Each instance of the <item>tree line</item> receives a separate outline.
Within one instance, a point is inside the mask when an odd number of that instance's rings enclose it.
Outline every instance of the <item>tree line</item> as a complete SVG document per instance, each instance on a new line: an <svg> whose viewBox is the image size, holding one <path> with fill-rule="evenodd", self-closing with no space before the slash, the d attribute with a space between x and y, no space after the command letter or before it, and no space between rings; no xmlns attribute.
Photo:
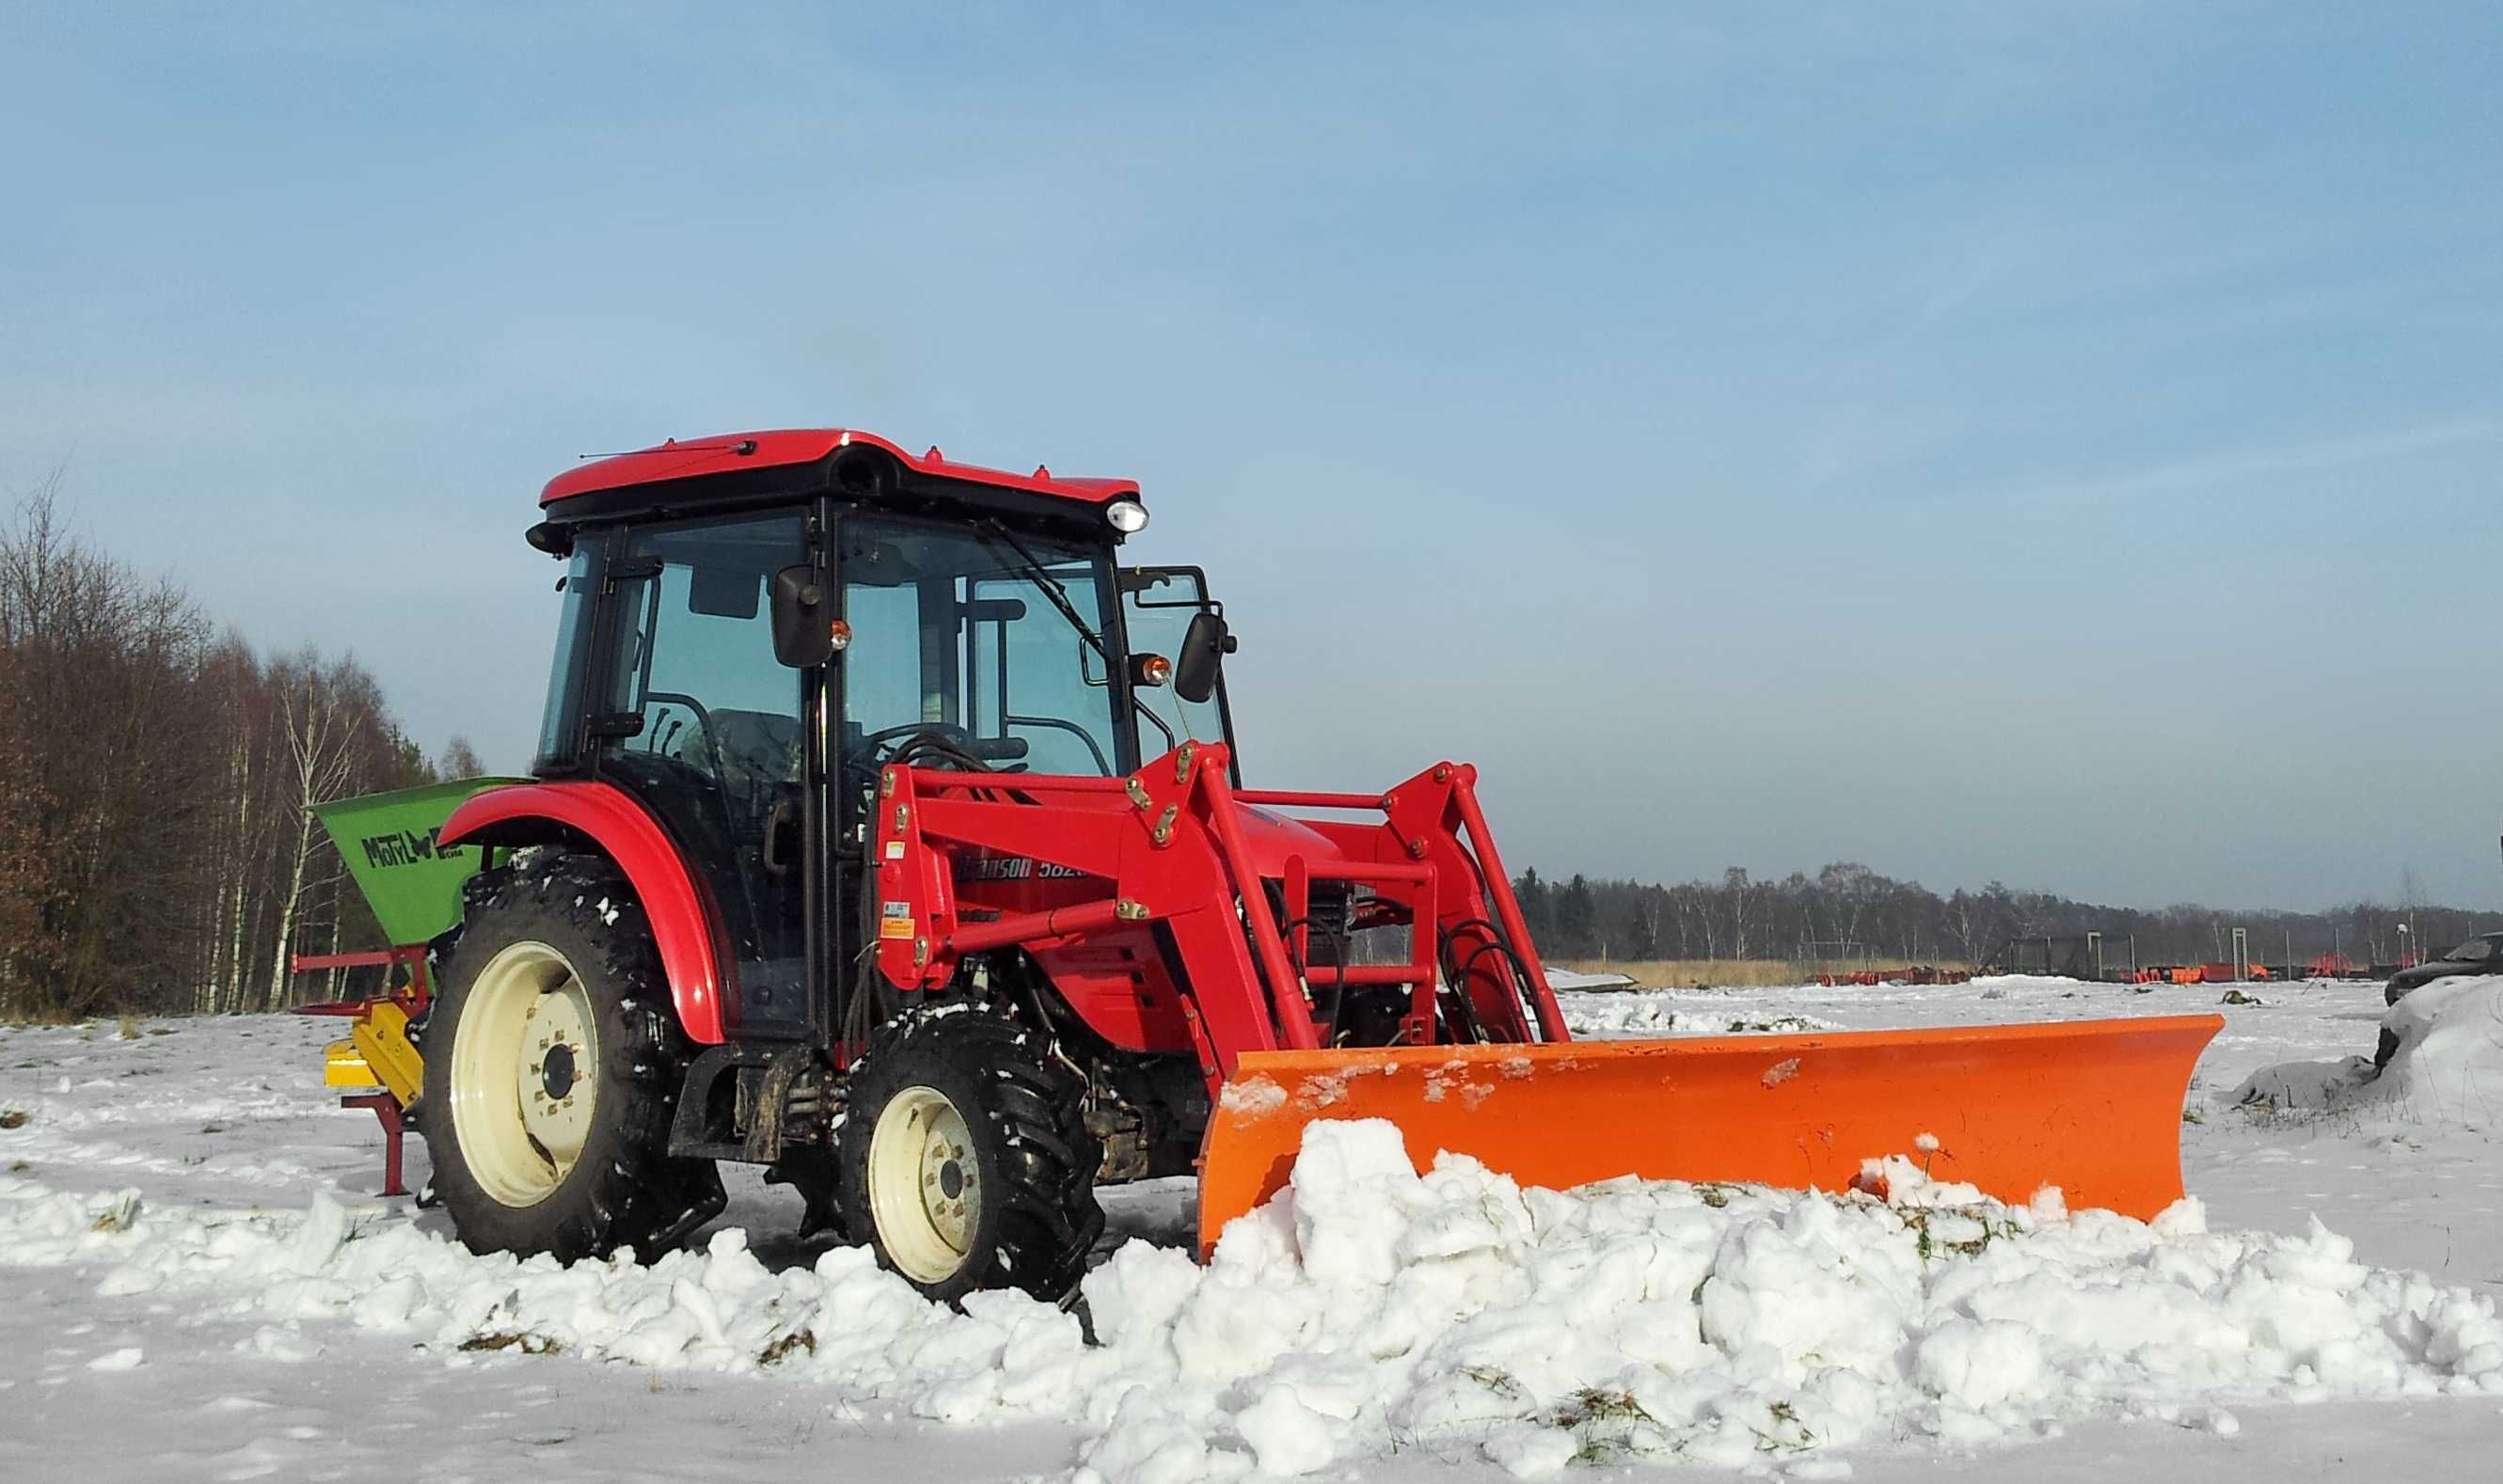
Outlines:
<svg viewBox="0 0 2503 1484"><path fill-rule="evenodd" d="M2231 961L2233 928L2246 928L2248 962L2306 962L2338 952L2359 965L2395 963L2408 954L2436 955L2478 932L2503 928L2492 914L2422 903L2412 876L2403 879L2399 904L2359 902L2325 912L2227 911L2187 903L2153 909L2114 907L1990 883L1978 891L1957 890L1943 897L1916 882L1893 879L1855 862L1835 862L1815 873L1766 879L1732 866L1719 878L1667 885L1572 876L1560 882L1527 870L1513 883L1535 940L1552 959L1856 961L1901 966L1953 962L1982 965L2017 939L2103 934L2103 957L2109 963L2170 964Z"/></svg>
<svg viewBox="0 0 2503 1484"><path fill-rule="evenodd" d="M0 1020L268 1010L339 993L337 973L298 981L290 955L382 946L382 935L308 807L316 802L483 772L465 742L429 760L396 722L373 677L352 658L305 650L270 655L217 627L176 582L143 576L69 530L52 482L19 504L0 534ZM1732 867L1717 879L1665 884L1524 873L1514 884L1543 955L1556 960L1770 960L1983 964L2016 938L2102 933L2108 961L2204 962L2230 960L2232 928L2246 928L2252 961L2307 961L2335 951L2367 965L2441 949L2497 925L2479 913L2424 903L2411 877L2394 906L2363 901L2326 913L2104 906L1995 883L1943 895L1849 861L1775 879Z"/></svg>
<svg viewBox="0 0 2503 1484"><path fill-rule="evenodd" d="M231 631L221 631L177 583L141 575L68 529L53 480L20 503L0 535L0 1019L268 1010L337 992L336 975L300 984L290 972L290 954L381 946L380 932L308 809L312 803L479 771L465 744L456 743L438 768L399 727L372 676L352 658L307 650L263 655Z"/></svg>

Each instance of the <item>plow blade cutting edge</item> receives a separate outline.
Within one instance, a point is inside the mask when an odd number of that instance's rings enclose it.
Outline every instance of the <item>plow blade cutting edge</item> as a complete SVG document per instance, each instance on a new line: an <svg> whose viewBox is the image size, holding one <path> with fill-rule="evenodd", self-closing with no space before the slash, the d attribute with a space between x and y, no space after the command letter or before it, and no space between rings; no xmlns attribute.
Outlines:
<svg viewBox="0 0 2503 1484"><path fill-rule="evenodd" d="M1903 1154L1940 1180L1966 1182L2006 1202L2024 1203L2045 1185L2059 1187L2071 1208L2103 1207L2146 1220L2182 1197L2178 1130L2191 1069L2223 1020L2207 1015L2014 1026L1652 1040L1245 1053L1212 1118L1203 1149L1199 1231L1203 1256L1232 1218L1252 1210L1286 1184L1305 1126L1317 1120L1383 1118L1398 1126L1422 1172L1439 1150L1466 1154L1524 1185L1560 1189L1620 1176L1843 1191L1861 1175L1863 1161Z"/></svg>

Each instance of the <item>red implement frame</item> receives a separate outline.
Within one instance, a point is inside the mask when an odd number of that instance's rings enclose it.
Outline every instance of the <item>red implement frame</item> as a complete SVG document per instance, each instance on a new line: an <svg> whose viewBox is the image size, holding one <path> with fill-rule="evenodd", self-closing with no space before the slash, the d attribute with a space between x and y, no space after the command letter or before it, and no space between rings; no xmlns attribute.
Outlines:
<svg viewBox="0 0 2503 1484"><path fill-rule="evenodd" d="M380 1195L388 1198L409 1195L402 1182L404 1123L403 1110L396 1098L387 1091L366 1094L342 1096L340 1105L344 1108L366 1108L374 1113L381 1125L386 1140L385 1182Z"/></svg>
<svg viewBox="0 0 2503 1484"><path fill-rule="evenodd" d="M291 976L340 968L401 965L408 970L409 982L387 992L393 997L401 999L411 1016L421 1013L431 997L427 969L428 946L420 944L396 946L389 949L320 955L292 954L290 960ZM316 1002L293 1007L297 1014L354 1016L360 1013L366 1001L360 999Z"/></svg>
<svg viewBox="0 0 2503 1484"><path fill-rule="evenodd" d="M291 954L289 970L295 975L336 968L403 965L409 974L409 983L392 989L386 996L399 1001L411 1017L423 1012L431 997L427 969L427 945L399 945L390 949L321 955ZM394 1197L409 1195L403 1183L404 1108L388 1089L369 1093L342 1095L340 1107L369 1109L376 1117L386 1139L384 1197ZM369 1000L338 1000L295 1006L292 1013L321 1016L358 1017L365 1013Z"/></svg>

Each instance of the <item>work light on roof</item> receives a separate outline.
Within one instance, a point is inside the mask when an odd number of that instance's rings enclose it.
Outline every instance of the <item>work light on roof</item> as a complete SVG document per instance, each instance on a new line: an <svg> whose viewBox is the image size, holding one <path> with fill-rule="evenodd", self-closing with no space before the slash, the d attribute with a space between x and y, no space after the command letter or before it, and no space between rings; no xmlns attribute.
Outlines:
<svg viewBox="0 0 2503 1484"><path fill-rule="evenodd" d="M1107 519L1114 528L1124 534L1133 534L1145 528L1149 520L1149 514L1144 505L1133 499L1115 499L1106 507Z"/></svg>

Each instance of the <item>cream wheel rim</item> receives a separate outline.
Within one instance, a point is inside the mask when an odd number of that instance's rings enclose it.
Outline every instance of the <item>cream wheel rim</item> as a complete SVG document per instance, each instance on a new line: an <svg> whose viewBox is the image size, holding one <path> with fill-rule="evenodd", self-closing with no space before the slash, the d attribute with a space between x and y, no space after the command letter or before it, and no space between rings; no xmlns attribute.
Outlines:
<svg viewBox="0 0 2503 1484"><path fill-rule="evenodd" d="M486 1194L509 1208L535 1205L562 1186L579 1160L598 1109L600 1048L589 992L563 954L543 943L524 940L505 947L487 962L472 984L454 1035L450 1094L454 1133L467 1170Z"/></svg>
<svg viewBox="0 0 2503 1484"><path fill-rule="evenodd" d="M962 1267L981 1217L981 1191L973 1139L964 1116L944 1095L924 1085L899 1091L880 1110L872 1133L867 1164L873 1219L890 1260L905 1275L922 1282L942 1282Z"/></svg>

